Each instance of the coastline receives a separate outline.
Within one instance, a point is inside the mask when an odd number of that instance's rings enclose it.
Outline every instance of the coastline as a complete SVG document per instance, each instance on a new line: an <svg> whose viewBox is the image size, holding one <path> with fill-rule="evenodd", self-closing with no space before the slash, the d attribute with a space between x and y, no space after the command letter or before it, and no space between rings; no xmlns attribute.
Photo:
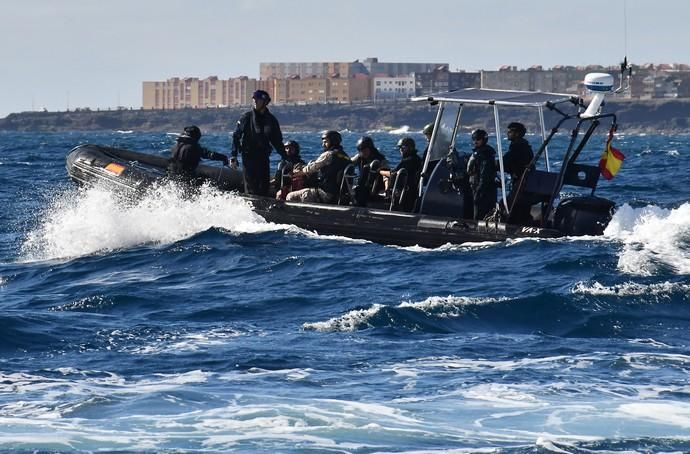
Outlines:
<svg viewBox="0 0 690 454"><path fill-rule="evenodd" d="M178 131L183 125L195 124L207 132L222 132L233 131L238 118L248 107L229 108L185 109L175 110L126 110L47 112L31 112L13 113L0 120L0 131L33 132L128 130L145 132L166 131ZM291 106L285 105L269 106L270 110L277 116L285 132L322 130L331 129L361 131L395 129L408 125L411 131L419 130L434 119L436 108L420 102L398 102L400 103L376 104L371 103L343 105L333 104L322 104ZM608 101L608 110L617 113L620 132L637 133L649 132L680 133L690 132L690 98L682 99L629 100L617 99ZM494 123L492 109L468 106L463 110L463 124L469 129ZM520 118L529 127L537 122L524 117L531 115L523 109L502 109L501 122ZM550 116L545 112L547 124Z"/></svg>

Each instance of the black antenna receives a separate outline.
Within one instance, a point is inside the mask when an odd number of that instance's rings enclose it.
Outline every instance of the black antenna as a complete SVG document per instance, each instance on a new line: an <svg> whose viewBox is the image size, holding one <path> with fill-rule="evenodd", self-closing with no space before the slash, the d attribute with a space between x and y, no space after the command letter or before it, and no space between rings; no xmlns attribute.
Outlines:
<svg viewBox="0 0 690 454"><path fill-rule="evenodd" d="M626 57L626 62L627 60L627 55L628 51L627 46L627 40L628 36L627 31L627 0L623 0L623 6L624 28L624 53Z"/></svg>
<svg viewBox="0 0 690 454"><path fill-rule="evenodd" d="M624 33L624 59L620 65L620 76L619 87L615 92L617 93L625 90L630 87L630 80L632 73L632 65L628 65L627 52L628 54L627 43L627 0L623 0ZM624 84L624 78L625 80L625 87ZM627 75L625 74L627 69Z"/></svg>

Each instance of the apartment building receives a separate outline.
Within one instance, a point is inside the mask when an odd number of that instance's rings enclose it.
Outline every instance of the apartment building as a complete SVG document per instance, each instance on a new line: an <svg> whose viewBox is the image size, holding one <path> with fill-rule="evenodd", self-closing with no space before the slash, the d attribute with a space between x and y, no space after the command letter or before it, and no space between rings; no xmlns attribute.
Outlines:
<svg viewBox="0 0 690 454"><path fill-rule="evenodd" d="M460 89L467 88L480 88L480 72L464 72L466 71L451 72L447 65L442 65L435 68L431 71L415 73L415 89L416 95L422 95Z"/></svg>
<svg viewBox="0 0 690 454"><path fill-rule="evenodd" d="M357 74L348 78L342 77L328 78L328 91L327 102L338 103L354 103L368 101L372 98L371 91L370 79L367 75L361 74Z"/></svg>
<svg viewBox="0 0 690 454"><path fill-rule="evenodd" d="M277 79L287 79L296 77L301 79L305 79L314 77L319 78L335 77L348 78L360 74L369 74L362 63L356 62L280 62L260 63L260 80Z"/></svg>
<svg viewBox="0 0 690 454"><path fill-rule="evenodd" d="M220 79L214 75L205 79L191 78L172 78L162 82L142 82L143 109L173 109L248 106L252 105L252 95L255 90L262 89L269 93L274 104L350 103L371 100L370 78L365 75L359 74L352 77L318 77L258 80L244 76L230 79Z"/></svg>
<svg viewBox="0 0 690 454"><path fill-rule="evenodd" d="M312 77L308 77L303 79L299 78L288 79L288 103L304 104L326 103L328 95L327 91L328 87L328 82L326 77Z"/></svg>
<svg viewBox="0 0 690 454"><path fill-rule="evenodd" d="M418 73L424 73L433 71L435 69L443 66L448 67L449 63L414 63L404 62L400 63L384 62L379 62L378 58L367 58L362 63L369 75L373 77L376 76L386 76L391 77L402 76L406 76Z"/></svg>
<svg viewBox="0 0 690 454"><path fill-rule="evenodd" d="M401 101L406 100L415 95L416 79L414 75L391 77L386 76L372 77L372 94L371 99L376 103Z"/></svg>
<svg viewBox="0 0 690 454"><path fill-rule="evenodd" d="M223 84L227 81L221 81L216 76L201 80L197 78L189 77L185 78L172 78L162 82L143 82L143 109L166 109L212 107L223 105L227 102L227 89Z"/></svg>

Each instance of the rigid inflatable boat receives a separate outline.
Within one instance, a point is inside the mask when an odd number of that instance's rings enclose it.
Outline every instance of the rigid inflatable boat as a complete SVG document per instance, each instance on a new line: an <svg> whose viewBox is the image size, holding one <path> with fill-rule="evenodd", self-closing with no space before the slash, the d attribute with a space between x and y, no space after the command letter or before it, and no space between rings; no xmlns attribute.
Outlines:
<svg viewBox="0 0 690 454"><path fill-rule="evenodd" d="M588 74L584 83L595 95L588 105L579 97L565 94L481 89L467 89L414 98L438 106L433 132L428 147L415 212L398 211L397 192L363 201L357 196L362 177L356 174L354 167L344 174L338 204L298 203L245 194L242 172L230 168L201 165L195 170L199 181L205 181L223 191L232 191L249 202L258 215L270 222L293 225L322 234L369 240L377 243L409 246L436 247L449 243L500 241L510 238L549 238L568 236L602 234L615 209L614 202L594 195L601 172L600 165L579 163L580 152L602 122L609 122L610 139L616 128L616 114L602 112L603 93L613 91L613 78L607 74ZM460 134L462 111L464 105L482 105L494 109L495 127L494 137L500 137L499 106L536 108L541 124L543 142L536 148L532 165L513 186L532 204L532 220L523 224L509 223L511 206L502 159L501 141L497 139L498 193L497 208L493 215L481 220L473 220L468 205L465 165L455 148L456 139ZM129 150L89 144L73 148L66 157L67 172L74 181L83 184L100 184L136 195L165 177L169 159ZM549 145L553 137L567 123L573 124L567 149L558 155L560 168L554 168L549 157ZM554 113L558 119L547 135L543 122L545 108Z"/></svg>

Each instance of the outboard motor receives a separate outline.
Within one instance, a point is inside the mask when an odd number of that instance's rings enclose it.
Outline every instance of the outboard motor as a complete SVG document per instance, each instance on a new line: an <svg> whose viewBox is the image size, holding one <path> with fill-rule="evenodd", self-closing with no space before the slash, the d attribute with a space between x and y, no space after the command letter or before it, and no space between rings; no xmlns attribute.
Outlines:
<svg viewBox="0 0 690 454"><path fill-rule="evenodd" d="M561 201L555 211L554 218L554 228L569 236L588 235L601 235L610 221L612 217L615 206L614 202L607 199L591 196L584 196L582 197L574 197Z"/></svg>
<svg viewBox="0 0 690 454"><path fill-rule="evenodd" d="M604 73L590 73L585 76L584 83L585 87L589 92L593 93L593 97L585 112L580 115L583 118L588 118L597 115L604 100L606 94L613 92L614 79L611 75Z"/></svg>

